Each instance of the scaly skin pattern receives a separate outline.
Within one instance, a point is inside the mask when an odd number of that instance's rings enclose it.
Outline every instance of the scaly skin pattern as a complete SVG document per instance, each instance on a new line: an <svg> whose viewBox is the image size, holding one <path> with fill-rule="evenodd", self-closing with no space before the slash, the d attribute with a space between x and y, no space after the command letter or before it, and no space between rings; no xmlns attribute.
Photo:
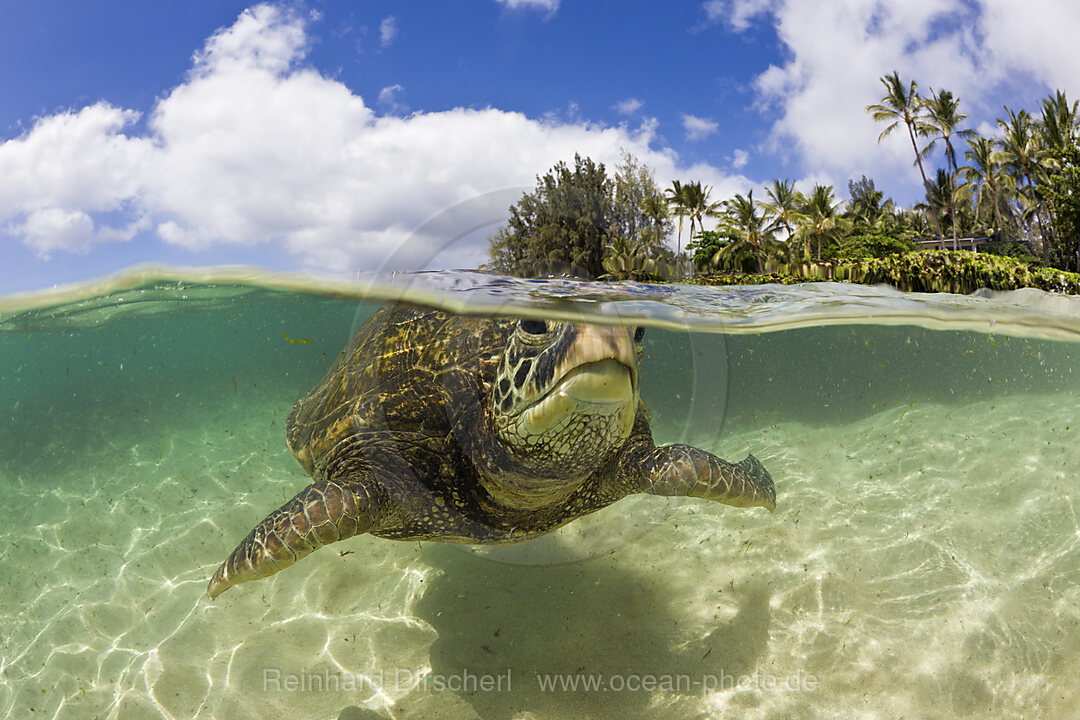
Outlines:
<svg viewBox="0 0 1080 720"><path fill-rule="evenodd" d="M511 448L495 432L500 409L509 395L540 395L558 383L559 362L575 341L575 326L556 327L547 342L524 347L515 344L516 320L460 316L403 305L384 307L361 327L322 382L292 409L286 431L289 447L315 481L253 528L216 572L206 591L213 599L235 584L266 577L290 566L323 545L366 532L382 538L502 545L532 539L635 493L697 497L735 506L775 508L775 489L768 471L751 455L737 465L687 445L654 446L647 408L633 395L636 407L628 437L605 444L602 437L583 440L605 425L584 425L571 439L587 443L591 453L570 453L571 463L547 463L535 454L548 452L542 441L527 448ZM501 488L537 471L554 477L536 499L523 506ZM522 370L521 354L528 356L528 378L507 389L508 373ZM633 328L606 331L613 345L628 341Z"/></svg>

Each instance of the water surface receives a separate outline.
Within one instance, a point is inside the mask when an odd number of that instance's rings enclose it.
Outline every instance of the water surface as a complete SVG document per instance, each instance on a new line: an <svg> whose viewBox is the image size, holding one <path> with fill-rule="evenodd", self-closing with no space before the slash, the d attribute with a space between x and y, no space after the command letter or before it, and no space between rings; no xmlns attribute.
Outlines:
<svg viewBox="0 0 1080 720"><path fill-rule="evenodd" d="M7 417L0 452L0 709L7 717L393 718L733 717L776 718L1070 717L1080 709L1076 678L1080 649L1080 402L1076 370L1080 339L1080 301L1028 291L980 296L920 295L842 284L720 289L508 280L462 272L328 281L231 269L141 268L123 275L40 294L0 297L0 408ZM358 537L321 550L286 572L207 601L205 582L250 527L308 483L284 444L284 422L293 402L319 381L353 331L382 301L402 298L458 311L570 318L648 326L642 390L658 442L690 442L733 461L752 451L770 469L778 489L777 511L741 510L690 499L630 497L541 541L496 551Z"/></svg>

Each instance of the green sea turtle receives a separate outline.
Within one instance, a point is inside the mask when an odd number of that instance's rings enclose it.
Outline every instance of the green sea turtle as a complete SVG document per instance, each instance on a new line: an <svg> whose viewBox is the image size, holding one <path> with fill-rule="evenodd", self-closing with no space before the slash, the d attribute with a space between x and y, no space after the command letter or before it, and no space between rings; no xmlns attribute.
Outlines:
<svg viewBox="0 0 1080 720"><path fill-rule="evenodd" d="M315 481L257 525L218 569L206 590L213 599L233 585L276 573L324 545L365 532L382 538L470 543L514 543L534 538L634 493L697 497L743 507L775 507L775 489L769 473L752 455L736 465L688 445L654 446L647 410L639 398L639 372L644 329L459 315L400 304L382 307L357 332L323 381L291 409L286 432L289 448Z"/></svg>

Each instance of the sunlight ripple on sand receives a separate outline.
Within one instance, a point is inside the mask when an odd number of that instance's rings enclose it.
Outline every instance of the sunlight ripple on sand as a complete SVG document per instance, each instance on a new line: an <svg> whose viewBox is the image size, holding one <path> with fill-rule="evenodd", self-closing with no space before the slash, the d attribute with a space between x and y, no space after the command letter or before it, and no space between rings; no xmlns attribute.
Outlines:
<svg viewBox="0 0 1080 720"><path fill-rule="evenodd" d="M86 455L49 479L49 489L19 468L0 469L3 490L0 605L20 611L3 615L0 631L0 713L28 717L30 708L56 718L198 718L335 717L347 708L394 709L395 717L419 717L437 706L448 719L526 707L535 718L611 713L760 718L1021 717L1029 707L1058 718L1080 705L1077 677L1080 640L1080 526L1076 469L1080 464L1076 409L1070 397L1003 397L967 405L930 405L884 411L842 426L778 424L723 438L717 453L736 458L751 448L776 477L780 500L775 514L739 511L686 499L647 498L632 505L658 521L589 559L563 564L500 563L432 543L398 543L362 537L318 553L267 581L239 586L212 603L204 597L207 577L252 524L302 486L305 479L271 427L272 408L240 407L209 410L163 444L160 437L102 438L99 454ZM771 690L748 684L686 692L564 694L537 691L533 672L578 666L603 672L813 676L815 689ZM425 691L424 674L462 672L514 672L514 700ZM355 689L291 692L266 686L267 672L354 679ZM594 527L626 515L630 503L598 513ZM586 532L560 539L564 545L591 542Z"/></svg>

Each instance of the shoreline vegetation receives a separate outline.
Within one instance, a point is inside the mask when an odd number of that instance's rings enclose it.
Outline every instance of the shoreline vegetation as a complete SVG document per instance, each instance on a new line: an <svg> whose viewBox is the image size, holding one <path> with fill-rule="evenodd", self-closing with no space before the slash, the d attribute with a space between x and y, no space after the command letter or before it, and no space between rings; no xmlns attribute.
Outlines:
<svg viewBox="0 0 1080 720"><path fill-rule="evenodd" d="M921 95L915 81L905 82L896 71L879 79L886 92L880 102L866 107L873 120L885 124L878 143L897 130L909 136L926 197L910 207L900 207L876 188L870 177L848 180L848 200L838 200L833 186L817 184L804 194L791 179L774 179L765 189L765 199L755 198L752 190L724 200L712 200L710 186L676 180L662 191L649 168L625 151L613 174L590 158L576 155L572 166L562 161L538 178L536 188L510 207L510 221L489 238L489 271L524 277L565 273L584 278L719 285L835 281L891 285L905 291L969 293L981 288L1004 290L1032 287L1052 292L1080 295L1080 109L1060 90L1043 99L1039 117L1004 106L996 137L983 137L961 125L968 115L959 112L959 99L946 89ZM925 167L934 157L944 164L928 176Z"/></svg>
<svg viewBox="0 0 1080 720"><path fill-rule="evenodd" d="M1016 259L976 253L971 251L929 250L849 260L766 265L766 273L716 273L698 276L689 281L697 284L717 286L729 285L784 284L829 281L847 282L872 285L887 284L906 292L939 292L969 294L979 289L1008 290L1030 287L1050 292L1080 295L1080 274L1031 265Z"/></svg>

